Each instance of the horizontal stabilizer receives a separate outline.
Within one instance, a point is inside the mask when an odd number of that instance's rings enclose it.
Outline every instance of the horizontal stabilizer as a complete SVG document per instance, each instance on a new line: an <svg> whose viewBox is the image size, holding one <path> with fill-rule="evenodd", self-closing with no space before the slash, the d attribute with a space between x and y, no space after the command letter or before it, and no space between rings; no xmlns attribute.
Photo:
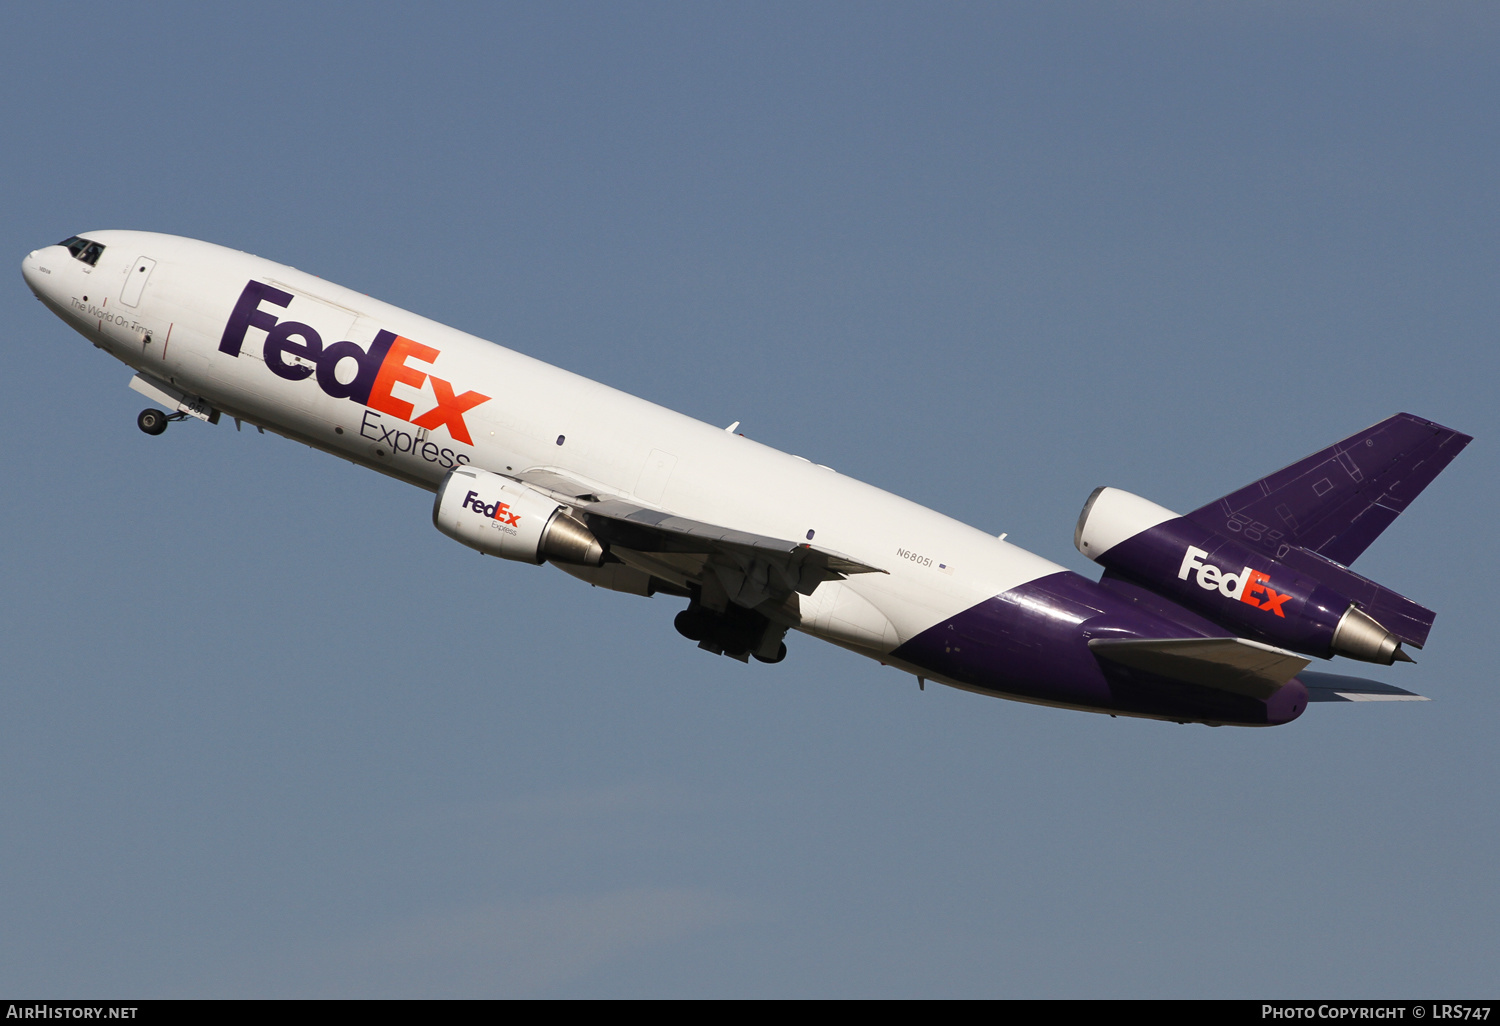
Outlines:
<svg viewBox="0 0 1500 1026"><path fill-rule="evenodd" d="M1297 675L1306 688L1309 702L1421 701L1429 701L1430 699L1391 685L1369 679L1313 672L1305 672Z"/></svg>
<svg viewBox="0 0 1500 1026"><path fill-rule="evenodd" d="M1287 546L1300 547L1345 566L1350 565L1471 440L1470 436L1402 412L1188 514L1190 521L1236 538L1276 559Z"/></svg>
<svg viewBox="0 0 1500 1026"><path fill-rule="evenodd" d="M1241 638L1174 638L1170 639L1093 639L1087 644L1097 658L1183 682L1265 699L1309 665L1310 660L1277 648Z"/></svg>

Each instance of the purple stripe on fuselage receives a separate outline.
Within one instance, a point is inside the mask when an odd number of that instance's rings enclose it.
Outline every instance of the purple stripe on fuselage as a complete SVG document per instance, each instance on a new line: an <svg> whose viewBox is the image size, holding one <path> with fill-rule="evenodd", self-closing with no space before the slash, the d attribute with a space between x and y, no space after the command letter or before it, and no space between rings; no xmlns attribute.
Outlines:
<svg viewBox="0 0 1500 1026"><path fill-rule="evenodd" d="M1268 701L1187 683L1097 660L1087 645L1092 638L1168 638L1226 636L1225 631L1169 601L1119 581L1104 586L1067 570L1029 582L978 604L920 633L892 653L896 658L967 686L1010 696L1106 712L1118 712L1175 719L1253 725L1285 722L1298 716L1306 704L1305 690L1296 680L1280 688Z"/></svg>

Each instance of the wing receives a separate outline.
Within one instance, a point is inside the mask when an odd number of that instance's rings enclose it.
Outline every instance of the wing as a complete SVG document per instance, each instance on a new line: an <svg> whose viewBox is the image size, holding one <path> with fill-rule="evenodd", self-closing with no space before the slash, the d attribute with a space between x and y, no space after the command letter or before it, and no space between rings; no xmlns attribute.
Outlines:
<svg viewBox="0 0 1500 1026"><path fill-rule="evenodd" d="M786 602L793 595L811 595L820 583L865 573L889 572L826 548L802 542L776 538L683 517L643 505L623 497L601 493L600 489L551 468L536 468L513 476L567 504L621 562L674 583L713 589L721 587L728 601L753 609L769 601Z"/></svg>

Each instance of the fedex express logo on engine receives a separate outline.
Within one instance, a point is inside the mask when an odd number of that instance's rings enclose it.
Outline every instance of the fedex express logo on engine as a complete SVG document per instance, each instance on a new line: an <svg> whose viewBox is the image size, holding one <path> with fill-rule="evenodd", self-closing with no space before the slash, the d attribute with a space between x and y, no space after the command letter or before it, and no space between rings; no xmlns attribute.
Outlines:
<svg viewBox="0 0 1500 1026"><path fill-rule="evenodd" d="M1205 550L1189 546L1179 570L1178 578L1185 581L1195 570L1198 585L1206 590L1217 590L1225 597L1243 602L1264 610L1272 611L1278 617L1286 617L1281 607L1290 595L1276 592L1269 587L1269 574L1245 566L1240 573L1225 573L1219 567L1202 562L1208 554ZM1264 594L1264 601L1256 596Z"/></svg>
<svg viewBox="0 0 1500 1026"><path fill-rule="evenodd" d="M262 303L287 309L294 295L265 283L250 281L244 288L228 320L218 348L230 356L239 357L249 327L267 331L264 347L265 364L274 374L295 382L314 375L321 390L332 398L349 398L367 407L430 430L444 427L455 442L473 445L463 414L492 398L472 390L457 394L450 383L411 364L434 365L441 351L382 329L367 349L353 341L338 341L325 345L319 333L309 325L293 320L279 320L275 314L262 308ZM399 383L420 390L425 382L431 385L437 406L416 417L413 404L392 395L392 387ZM354 374L350 380L339 380L340 364L352 363ZM308 361L312 366L287 362L288 355Z"/></svg>
<svg viewBox="0 0 1500 1026"><path fill-rule="evenodd" d="M470 490L461 504L461 508L468 508L475 512L498 522L504 526L517 526L521 515L514 512L508 504L498 500L492 504L485 504L476 491Z"/></svg>

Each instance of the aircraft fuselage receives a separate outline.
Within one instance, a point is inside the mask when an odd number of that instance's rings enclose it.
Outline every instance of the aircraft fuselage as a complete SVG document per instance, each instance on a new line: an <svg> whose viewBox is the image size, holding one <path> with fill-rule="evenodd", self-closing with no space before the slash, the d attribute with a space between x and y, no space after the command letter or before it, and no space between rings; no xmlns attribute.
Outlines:
<svg viewBox="0 0 1500 1026"><path fill-rule="evenodd" d="M1208 637L1226 633L1166 603L1134 600L976 528L834 471L284 265L205 242L145 232L100 231L84 238L100 248L92 264L62 245L39 249L24 259L23 274L35 294L62 320L173 399L180 393L199 418L233 417L431 491L457 468L474 468L560 492L616 499L692 521L840 553L877 572L851 573L774 606L785 625L942 684L1031 702L1171 720L1264 725L1293 720L1306 705L1306 694L1294 679L1266 697L1197 688L1104 666L1087 645L1091 639ZM659 582L676 595L700 594L691 559L623 548L630 555L618 569L562 567L598 584L611 572Z"/></svg>

